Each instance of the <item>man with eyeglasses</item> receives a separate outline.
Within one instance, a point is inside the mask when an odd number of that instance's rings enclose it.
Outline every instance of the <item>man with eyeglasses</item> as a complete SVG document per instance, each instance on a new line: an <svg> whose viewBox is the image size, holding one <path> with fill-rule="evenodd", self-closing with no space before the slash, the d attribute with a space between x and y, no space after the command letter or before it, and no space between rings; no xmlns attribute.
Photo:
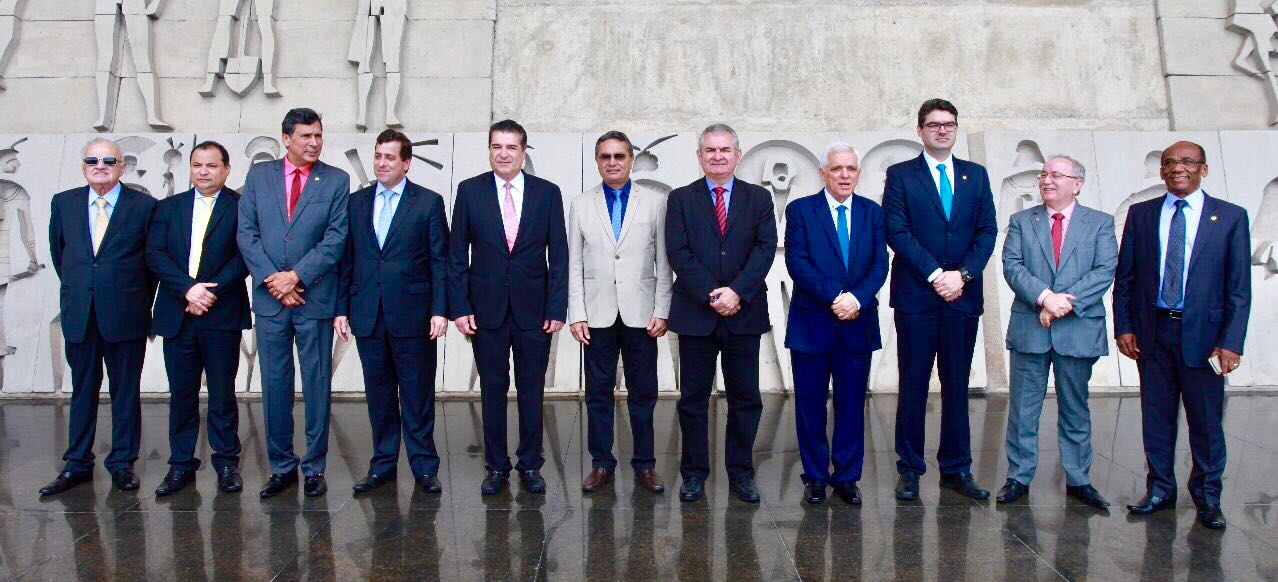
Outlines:
<svg viewBox="0 0 1278 582"><path fill-rule="evenodd" d="M618 356L624 357L628 412L634 444L631 463L638 486L659 494L665 487L655 468L653 414L658 395L657 374L657 339L666 333L671 297L672 273L666 255L664 226L665 196L630 180L635 151L628 137L620 131L609 131L596 140L595 157L602 183L574 199L569 210L569 319L572 336L585 346L587 445L592 457L592 469L581 486L585 492L594 492L612 481L618 460L612 455L613 425Z"/></svg>
<svg viewBox="0 0 1278 582"><path fill-rule="evenodd" d="M1167 195L1131 206L1124 228L1113 297L1114 331L1120 353L1137 361L1141 384L1142 431L1148 471L1146 496L1127 507L1131 514L1145 515L1176 506L1175 464L1179 406L1184 403L1193 465L1187 487L1197 508L1198 521L1211 530L1227 526L1219 505L1227 453L1223 429L1224 377L1239 366L1247 328L1251 294L1248 214L1243 208L1206 194L1200 184L1208 174L1205 150L1198 144L1181 141L1167 148L1161 156L1161 176L1167 187Z"/></svg>
<svg viewBox="0 0 1278 582"><path fill-rule="evenodd" d="M995 497L999 503L1013 503L1027 494L1037 466L1039 421L1046 393L1049 369L1054 371L1058 414L1058 439L1061 462L1066 475L1066 494L1100 510L1110 506L1088 478L1092 457L1088 386L1095 361L1108 353L1103 297L1112 283L1118 252L1112 215L1080 205L1076 200L1085 180L1085 167L1067 155L1048 158L1037 180L1042 204L1011 215L1002 252L1004 277L1015 295L1009 318L1006 343L1010 353L1010 399L1006 432L1008 467L1007 481Z"/></svg>
<svg viewBox="0 0 1278 582"><path fill-rule="evenodd" d="M983 312L982 274L992 254L998 230L987 169L975 163L954 158L952 152L957 140L957 109L945 99L926 101L919 110L917 132L925 148L919 157L888 167L883 202L888 245L895 251L890 287L897 333L899 389L896 417L896 446L899 478L895 495L902 500L919 499L919 476L927 470L924 458L925 411L931 373L935 361L941 385L941 436L937 456L942 486L974 499L987 499L990 493L978 486L972 474L968 409L969 378L980 316Z"/></svg>
<svg viewBox="0 0 1278 582"><path fill-rule="evenodd" d="M82 151L82 171L88 185L61 192L53 197L49 230L51 259L61 281L61 328L72 375L72 396L69 417L68 445L63 458L66 463L62 472L39 491L42 496L55 495L92 479L94 466L93 446L97 424L97 411L104 364L109 380L112 414L112 447L104 462L116 489L131 492L141 485L132 468L139 454L141 430L140 383L155 283L146 266L147 231L157 202L152 197L119 183L124 170L122 150L115 142L100 138L90 141Z"/></svg>

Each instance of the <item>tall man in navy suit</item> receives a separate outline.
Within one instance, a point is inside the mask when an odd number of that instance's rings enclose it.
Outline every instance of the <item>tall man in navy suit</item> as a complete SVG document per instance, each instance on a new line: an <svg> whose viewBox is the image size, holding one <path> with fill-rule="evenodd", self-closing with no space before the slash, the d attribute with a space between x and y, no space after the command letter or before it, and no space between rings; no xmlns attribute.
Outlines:
<svg viewBox="0 0 1278 582"><path fill-rule="evenodd" d="M1223 431L1224 377L1239 366L1247 328L1251 295L1248 215L1243 208L1206 194L1200 187L1208 172L1205 149L1193 142L1176 142L1161 154L1161 173L1168 195L1131 206L1128 212L1119 255L1113 299L1115 331L1119 352L1137 361L1141 384L1142 429L1148 469L1146 497L1128 507L1130 513L1144 515L1176 506L1175 451L1179 404L1184 403L1193 465L1188 484L1201 524L1212 529L1224 529L1226 522L1219 506L1226 459L1225 435Z"/></svg>
<svg viewBox="0 0 1278 582"><path fill-rule="evenodd" d="M790 349L795 382L796 423L807 503L818 504L825 500L827 484L848 504L861 504L859 482L864 456L864 406L873 352L881 348L877 294L886 281L888 266L883 212L877 203L854 194L860 175L859 155L849 144L837 142L828 147L821 173L825 188L822 192L793 201L786 207L785 262L793 284L785 344ZM826 435L827 399L833 377L834 422L832 450Z"/></svg>
<svg viewBox="0 0 1278 582"><path fill-rule="evenodd" d="M506 397L510 382L509 360L513 350L519 421L519 443L515 468L526 492L544 494L546 484L538 469L542 466L542 404L552 336L562 328L567 314L568 249L562 198L558 185L523 172L528 133L514 120L502 120L490 126L488 154L492 170L459 183L453 213L449 252L449 305L453 321L461 333L473 337L475 357L480 377L486 475L480 487L483 496L501 493L511 466L507 451Z"/></svg>
<svg viewBox="0 0 1278 582"><path fill-rule="evenodd" d="M713 124L700 133L697 156L705 176L688 185L675 189L668 197L665 227L667 257L676 276L670 311L670 330L679 336L680 372L680 397L678 405L682 442L680 499L688 503L701 499L710 470L708 411L718 356L722 354L728 404L725 462L731 489L743 502L758 503L759 497L754 479L752 449L761 417L762 403L759 391L759 348L761 335L770 329L765 280L775 257L777 238L774 204L771 194L759 186L734 178L741 155L737 133L729 125Z"/></svg>
<svg viewBox="0 0 1278 582"><path fill-rule="evenodd" d="M238 493L243 483L238 471L240 448L235 382L239 361L242 330L252 327L246 281L248 270L237 247L238 193L224 186L230 171L228 151L216 142L202 142L193 148L190 163L193 190L159 201L148 238L147 260L161 287L155 303L152 333L164 338L164 355L171 396L169 426L170 470L155 492L160 497L175 494L192 482L201 462L194 456L199 434L199 400L202 374L208 376L208 439L220 490Z"/></svg>
<svg viewBox="0 0 1278 582"><path fill-rule="evenodd" d="M139 388L155 285L147 269L145 257L147 232L157 201L120 183L125 161L118 145L107 139L93 139L83 149L82 170L88 184L53 196L49 232L52 263L61 281L61 326L72 375L72 395L65 469L39 492L42 496L60 493L92 478L94 462L93 445L97 422L97 409L104 363L109 377L112 414L112 448L104 463L112 478L114 486L121 491L137 490L139 482L131 467L139 454L141 423Z"/></svg>
<svg viewBox="0 0 1278 582"><path fill-rule="evenodd" d="M353 485L356 494L369 492L396 478L401 435L404 439L413 478L424 491L435 494L441 490L438 474L439 459L434 442L434 382L437 358L436 342L447 330L447 227L443 196L406 179L412 158L412 143L406 135L390 128L377 136L373 161L377 183L352 194L349 204L349 235L341 270L341 285L334 330L344 342L354 334L361 359L369 417L373 436L373 457L366 477Z"/></svg>
<svg viewBox="0 0 1278 582"><path fill-rule="evenodd" d="M957 110L949 101L935 99L925 102L919 110L917 131L925 150L918 158L893 165L887 171L883 204L889 245L895 250L891 291L898 345L899 392L896 419L896 445L899 479L895 494L899 500L918 500L918 477L924 473L924 419L930 376L935 361L941 385L942 409L940 447L937 456L942 485L974 499L987 499L990 493L978 486L972 475L968 410L968 385L979 319L983 311L982 274L993 251L997 233L996 215L986 168L952 156L958 132Z"/></svg>

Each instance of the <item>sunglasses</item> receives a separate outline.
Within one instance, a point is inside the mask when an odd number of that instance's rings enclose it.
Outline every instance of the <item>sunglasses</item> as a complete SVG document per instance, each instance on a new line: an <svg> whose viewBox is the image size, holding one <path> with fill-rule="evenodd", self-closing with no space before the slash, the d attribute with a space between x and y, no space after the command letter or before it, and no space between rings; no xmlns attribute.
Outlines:
<svg viewBox="0 0 1278 582"><path fill-rule="evenodd" d="M115 166L119 161L117 158L108 156L109 157L87 157L83 158L83 163L88 166L95 166L100 162L106 166Z"/></svg>

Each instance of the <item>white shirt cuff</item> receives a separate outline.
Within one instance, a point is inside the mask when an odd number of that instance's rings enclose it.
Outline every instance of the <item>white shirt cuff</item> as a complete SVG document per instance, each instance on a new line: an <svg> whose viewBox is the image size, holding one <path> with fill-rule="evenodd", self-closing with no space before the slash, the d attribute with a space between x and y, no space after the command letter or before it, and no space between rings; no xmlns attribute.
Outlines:
<svg viewBox="0 0 1278 582"><path fill-rule="evenodd" d="M927 282L931 283L943 273L943 269L938 268L932 272L927 278Z"/></svg>
<svg viewBox="0 0 1278 582"><path fill-rule="evenodd" d="M1044 289L1040 294L1036 300L1036 306L1042 306L1045 300L1048 296L1052 294L1050 288L1048 289Z"/></svg>

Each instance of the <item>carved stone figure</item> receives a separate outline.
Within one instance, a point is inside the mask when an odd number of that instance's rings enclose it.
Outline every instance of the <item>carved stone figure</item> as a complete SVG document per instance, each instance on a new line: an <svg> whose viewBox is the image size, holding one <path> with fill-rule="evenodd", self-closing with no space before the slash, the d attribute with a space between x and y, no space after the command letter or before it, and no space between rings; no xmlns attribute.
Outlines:
<svg viewBox="0 0 1278 582"><path fill-rule="evenodd" d="M359 0L357 13L348 56L348 60L358 66L359 99L356 126L361 129L367 129L367 111L373 84L373 54L380 30L381 57L386 73L386 125L390 127L403 127L395 111L399 98L402 76L400 61L404 26L407 20L406 0Z"/></svg>
<svg viewBox="0 0 1278 582"><path fill-rule="evenodd" d="M4 305L8 287L11 282L34 276L45 266L37 262L36 241L31 218L31 199L29 193L19 184L3 177L17 173L20 165L17 155L17 146L27 140L23 139L0 152L0 307ZM13 259L10 245L15 218L20 240L25 251L26 268L14 274L12 267ZM0 358L15 353L15 347L8 344L6 335L3 309L0 308Z"/></svg>
<svg viewBox="0 0 1278 582"><path fill-rule="evenodd" d="M263 80L263 90L268 97L281 97L274 83L275 40L273 26L275 0L220 0L217 20L208 56L205 84L198 90L202 96L213 97L218 77L223 78L230 89L238 95L245 95L260 75ZM254 19L260 38L260 56L248 54L249 40L249 25Z"/></svg>
<svg viewBox="0 0 1278 582"><path fill-rule="evenodd" d="M1266 280L1278 274L1278 177L1266 186L1258 212L1252 230L1253 239L1258 240L1252 259L1252 265L1263 267Z"/></svg>
<svg viewBox="0 0 1278 582"><path fill-rule="evenodd" d="M1278 4L1271 5L1267 14L1261 6L1262 0L1235 0L1235 4L1227 23L1227 28L1243 36L1243 43L1233 63L1235 68L1260 79L1265 83L1271 113L1269 125L1278 125L1278 76L1274 73L1273 60L1278 57L1278 50L1274 49L1273 41L1278 38Z"/></svg>
<svg viewBox="0 0 1278 582"><path fill-rule="evenodd" d="M3 75L16 43L18 18L17 11L20 0L0 0L0 91L6 90Z"/></svg>
<svg viewBox="0 0 1278 582"><path fill-rule="evenodd" d="M163 0L96 0L95 29L97 48L96 79L99 117L94 126L98 131L110 131L114 123L120 78L119 55L126 39L134 63L148 118L148 124L154 128L166 130L173 128L160 117L155 73L152 65L150 47L150 21L158 18L160 8Z"/></svg>

